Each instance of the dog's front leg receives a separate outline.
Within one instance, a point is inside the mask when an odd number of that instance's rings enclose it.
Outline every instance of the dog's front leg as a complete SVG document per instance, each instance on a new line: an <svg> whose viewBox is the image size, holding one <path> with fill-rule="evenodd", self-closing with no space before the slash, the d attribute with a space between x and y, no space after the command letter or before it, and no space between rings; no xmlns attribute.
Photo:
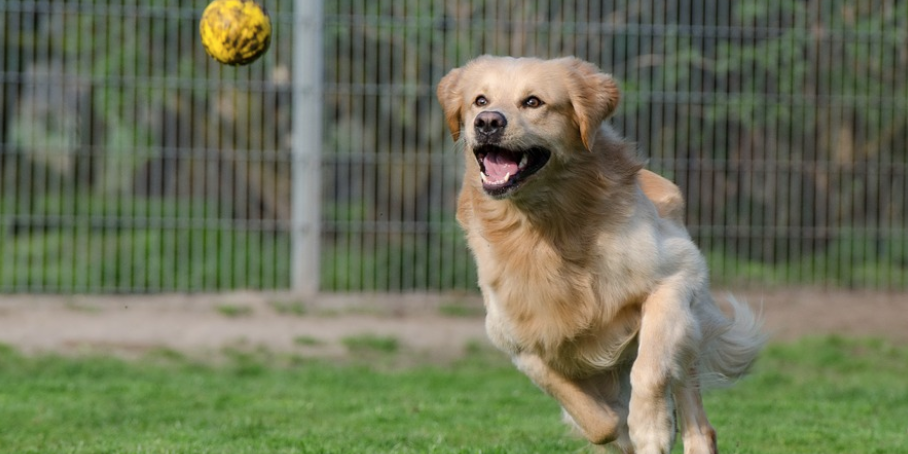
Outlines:
<svg viewBox="0 0 908 454"><path fill-rule="evenodd" d="M520 353L513 357L515 365L539 387L556 399L571 417L583 434L593 444L605 444L613 441L618 437L621 418L605 403L597 399L578 382L567 377L548 366L539 356L527 353Z"/></svg>
<svg viewBox="0 0 908 454"><path fill-rule="evenodd" d="M674 439L674 419L672 406L671 385L674 377L680 377L686 374L686 366L691 360L691 354L699 336L699 327L690 309L691 291L682 279L668 281L647 298L643 305L638 355L631 369L631 397L629 407L628 423L631 440L638 454L669 454Z"/></svg>

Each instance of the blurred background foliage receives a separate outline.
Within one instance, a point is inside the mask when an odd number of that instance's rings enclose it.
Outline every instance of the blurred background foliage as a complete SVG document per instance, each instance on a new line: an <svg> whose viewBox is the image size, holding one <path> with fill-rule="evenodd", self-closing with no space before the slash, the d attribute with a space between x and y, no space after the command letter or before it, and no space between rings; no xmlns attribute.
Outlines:
<svg viewBox="0 0 908 454"><path fill-rule="evenodd" d="M620 79L625 98L611 122L650 159L650 167L677 181L687 198L687 224L709 259L718 285L739 286L798 284L901 288L908 282L907 200L908 124L908 0L819 0L545 1L338 0L324 3L325 95L322 289L328 291L381 291L474 289L475 271L453 216L461 159L444 128L433 87L448 70L484 53L547 57L575 55L597 64ZM0 13L0 291L145 291L288 287L289 258L292 31L292 0L261 1L273 15L274 35L270 52L246 68L221 67L204 55L196 29L205 1L151 0L5 0Z"/></svg>

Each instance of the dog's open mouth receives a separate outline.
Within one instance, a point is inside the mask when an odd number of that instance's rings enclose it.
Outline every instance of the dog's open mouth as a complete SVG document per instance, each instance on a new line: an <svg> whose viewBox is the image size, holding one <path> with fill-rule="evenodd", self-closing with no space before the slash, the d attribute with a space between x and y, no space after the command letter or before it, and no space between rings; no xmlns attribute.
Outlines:
<svg viewBox="0 0 908 454"><path fill-rule="evenodd" d="M483 188L486 193L495 197L502 197L517 187L526 179L544 167L551 155L550 151L543 148L536 147L525 150L511 150L493 145L484 145L474 149L475 156L479 164Z"/></svg>

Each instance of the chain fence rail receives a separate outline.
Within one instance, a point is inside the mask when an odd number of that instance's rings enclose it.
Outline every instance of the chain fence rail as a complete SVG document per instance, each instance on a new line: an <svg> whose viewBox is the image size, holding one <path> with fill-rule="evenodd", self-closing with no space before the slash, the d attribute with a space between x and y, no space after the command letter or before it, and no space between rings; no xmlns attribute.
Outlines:
<svg viewBox="0 0 908 454"><path fill-rule="evenodd" d="M494 0L340 0L321 3L322 102L315 106L321 126L317 249L319 272L309 276L323 292L474 291L475 269L453 215L463 159L446 132L433 87L446 72L481 54L548 57L575 55L595 63L620 81L624 97L611 123L649 158L649 167L678 183L687 199L686 223L709 260L715 284L728 287L800 285L897 289L908 288L908 0L684 0L680 1ZM308 64L298 56L298 14L305 1L259 0L270 12L274 29L271 49L261 60L242 68L223 67L207 57L198 39L198 21L208 1L150 0L6 0L0 3L0 292L101 293L291 289L295 287L292 257L296 242L294 203L306 186L294 181L294 144L306 119L292 99L302 91L295 73Z"/></svg>

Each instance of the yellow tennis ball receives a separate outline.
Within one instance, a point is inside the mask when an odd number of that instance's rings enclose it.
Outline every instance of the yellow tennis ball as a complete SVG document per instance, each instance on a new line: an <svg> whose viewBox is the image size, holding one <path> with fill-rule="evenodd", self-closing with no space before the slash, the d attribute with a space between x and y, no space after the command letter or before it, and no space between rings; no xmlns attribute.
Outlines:
<svg viewBox="0 0 908 454"><path fill-rule="evenodd" d="M236 66L252 63L267 51L270 45L271 33L271 25L269 16L265 8L253 0L214 0L204 10L200 23L200 32L202 43L207 53L221 63Z"/></svg>

